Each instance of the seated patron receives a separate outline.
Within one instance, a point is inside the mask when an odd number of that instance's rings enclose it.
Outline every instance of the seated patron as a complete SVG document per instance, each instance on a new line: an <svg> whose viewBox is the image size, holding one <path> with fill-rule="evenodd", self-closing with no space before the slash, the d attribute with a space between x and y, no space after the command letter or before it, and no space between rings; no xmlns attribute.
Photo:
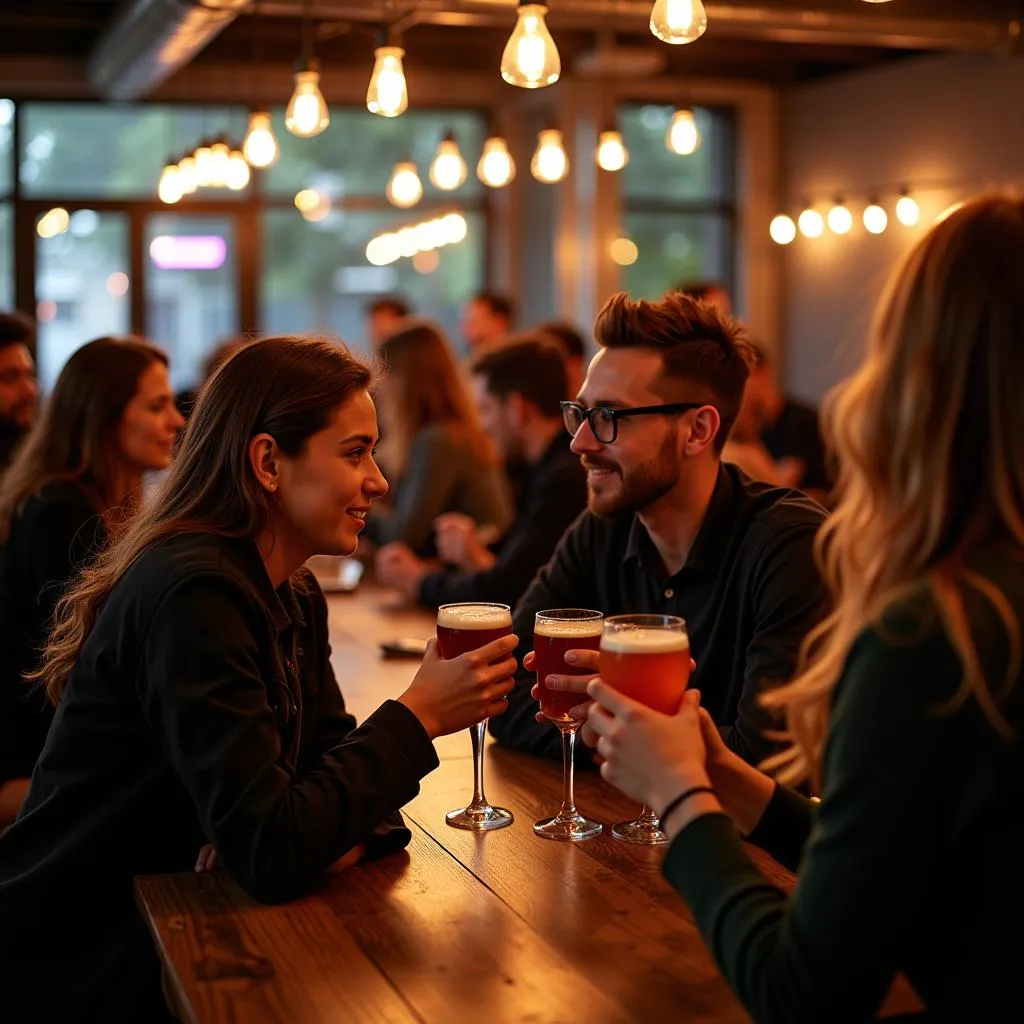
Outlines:
<svg viewBox="0 0 1024 1024"><path fill-rule="evenodd" d="M18 312L0 313L0 479L12 460L16 451L35 419L38 394L34 360L32 354L35 337L35 323L28 317Z"/></svg>
<svg viewBox="0 0 1024 1024"><path fill-rule="evenodd" d="M791 677L800 642L824 611L824 589L814 563L813 540L824 510L800 493L755 482L720 461L720 451L740 406L750 358L741 328L711 305L672 291L659 302L632 301L624 292L611 298L597 318L594 334L601 349L592 361L578 401L566 405L565 422L588 475L588 512L571 528L516 608L514 628L521 640L520 656L531 651L535 613L549 608L595 608L607 614L656 613L684 616L697 666L693 679L729 747L754 764L773 750L766 732L772 721L758 698L767 686ZM519 677L509 713L490 724L498 741L531 752L560 756L559 731L536 719L528 665ZM585 677L547 677L550 681L585 698ZM580 652L577 666L596 667L596 652Z"/></svg>
<svg viewBox="0 0 1024 1024"><path fill-rule="evenodd" d="M447 603L479 601L515 604L586 504L585 475L562 423L561 402L566 396L566 371L561 349L541 337L524 336L478 356L470 367L476 400L482 424L506 461L514 458L526 467L523 494L514 526L492 550L479 541L477 524L469 517L454 512L439 517L436 526L437 549L447 568L433 569L403 544L388 545L377 556L377 579L431 608Z"/></svg>
<svg viewBox="0 0 1024 1024"><path fill-rule="evenodd" d="M334 342L271 337L246 346L225 363L201 393L173 465L151 503L82 575L62 601L39 675L57 712L20 816L0 837L0 990L7 1007L31 1007L33 1020L127 1022L168 1021L155 947L133 901L132 878L140 874L188 871L218 861L256 900L275 901L299 897L323 882L326 872L405 847L411 836L396 811L417 793L420 779L438 765L431 740L503 710L512 681L514 636L446 662L430 648L414 681L398 700L388 700L358 728L344 706L330 663L326 601L304 562L314 554L351 555L368 510L388 488L373 459L377 430L368 369Z"/></svg>
<svg viewBox="0 0 1024 1024"><path fill-rule="evenodd" d="M410 322L386 340L378 353L386 369L377 394L387 432L381 446L382 463L393 484L388 506L377 509L367 524L367 538L380 545L399 541L419 555L434 553L434 522L442 513L462 513L500 537L511 523L513 513L509 490L494 446L482 428L471 396L455 361L449 343L438 327L426 321Z"/></svg>
<svg viewBox="0 0 1024 1024"><path fill-rule="evenodd" d="M78 570L102 548L110 531L138 504L144 473L166 468L171 461L176 433L183 421L173 402L165 354L142 339L109 337L91 341L75 351L65 365L43 411L0 485L0 827L10 823L18 810L53 718L53 709L39 688L24 679L37 669L57 601Z"/></svg>
<svg viewBox="0 0 1024 1024"><path fill-rule="evenodd" d="M827 403L826 420L838 463L837 506L820 533L820 549L835 609L806 640L795 679L763 699L785 713L792 745L772 762L780 781L754 770L724 746L701 705L706 693L688 692L676 718L654 714L597 682L586 734L606 761L600 771L616 786L661 812L662 827L675 837L662 870L687 901L725 977L756 1020L798 1023L872 1020L896 972L905 972L928 1012L906 1020L1010 1022L1021 1019L1024 989L1014 928L1024 915L1024 883L1018 863L1024 837L1024 688L1021 657L1024 597L1024 412L1018 389L1024 369L1024 205L1019 198L988 197L965 205L931 228L896 274L880 306L863 364ZM799 874L790 896L769 883L740 846L740 834ZM814 804L782 784L809 781L822 800Z"/></svg>
<svg viewBox="0 0 1024 1024"><path fill-rule="evenodd" d="M554 339L562 347L567 373L567 398L575 398L581 388L587 365L587 344L582 334L570 323L563 321L550 321L537 327L536 332Z"/></svg>

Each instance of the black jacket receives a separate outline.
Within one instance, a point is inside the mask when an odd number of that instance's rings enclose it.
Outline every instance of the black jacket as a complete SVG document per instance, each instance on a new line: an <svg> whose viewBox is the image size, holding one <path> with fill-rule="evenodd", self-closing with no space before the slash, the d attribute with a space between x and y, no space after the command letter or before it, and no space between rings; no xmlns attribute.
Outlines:
<svg viewBox="0 0 1024 1024"><path fill-rule="evenodd" d="M472 601L500 602L514 605L526 590L538 569L548 561L562 536L586 506L586 476L579 459L570 449L571 438L563 431L551 443L539 463L524 475L525 486L517 520L498 548L496 563L488 569L477 572L441 571L429 574L421 584L419 598L427 607L437 607L442 604Z"/></svg>
<svg viewBox="0 0 1024 1024"><path fill-rule="evenodd" d="M113 590L83 648L32 779L27 802L15 824L0 837L0 991L32 1010L32 1019L148 1020L159 1006L159 972L153 945L132 901L133 875L192 870L201 845L212 841L225 867L252 896L268 902L297 897L318 885L329 865L358 842L369 842L371 855L399 848L410 838L395 811L418 793L419 780L438 764L431 742L418 720L405 706L389 700L359 728L346 712L329 660L326 600L308 572L302 572L275 592L254 544L191 533L160 542L140 557Z"/></svg>
<svg viewBox="0 0 1024 1024"><path fill-rule="evenodd" d="M29 777L44 743L52 718L52 709L39 690L24 681L22 676L36 668L58 598L81 566L91 560L107 540L103 521L83 489L70 482L53 482L28 499L13 518L7 544L0 548L0 780Z"/></svg>

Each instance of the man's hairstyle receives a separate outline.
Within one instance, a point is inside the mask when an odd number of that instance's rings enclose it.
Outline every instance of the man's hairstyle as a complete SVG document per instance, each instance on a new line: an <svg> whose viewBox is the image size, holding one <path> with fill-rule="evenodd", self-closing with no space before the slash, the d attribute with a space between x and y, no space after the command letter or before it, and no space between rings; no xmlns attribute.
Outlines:
<svg viewBox="0 0 1024 1024"><path fill-rule="evenodd" d="M472 301L483 303L488 307L492 314L503 317L508 320L510 324L514 321L516 312L514 300L508 295L494 291L482 290L473 295Z"/></svg>
<svg viewBox="0 0 1024 1024"><path fill-rule="evenodd" d="M376 299L366 305L365 310L366 315L374 315L380 313L391 313L400 319L409 316L411 312L411 308L408 302L398 296L388 296Z"/></svg>
<svg viewBox="0 0 1024 1024"><path fill-rule="evenodd" d="M536 331L542 334L551 336L561 345L567 356L582 359L586 356L586 343L582 334L572 325L564 321L554 321L538 325Z"/></svg>
<svg viewBox="0 0 1024 1024"><path fill-rule="evenodd" d="M561 414L560 402L568 398L568 382L563 353L559 346L538 333L517 335L505 343L478 356L470 365L471 372L483 378L485 389L503 400L513 393L519 394L548 418L559 418Z"/></svg>
<svg viewBox="0 0 1024 1024"><path fill-rule="evenodd" d="M17 311L10 312L0 312L0 348L16 344L22 344L31 348L34 344L36 332L36 324L29 316Z"/></svg>
<svg viewBox="0 0 1024 1024"><path fill-rule="evenodd" d="M754 355L742 326L712 305L678 291L670 291L659 302L633 301L625 291L614 295L599 313L595 325L595 339L604 348L647 348L657 351L662 357L663 370L651 388L670 401L707 401L718 409L721 426L714 443L716 451L721 451L739 411Z"/></svg>

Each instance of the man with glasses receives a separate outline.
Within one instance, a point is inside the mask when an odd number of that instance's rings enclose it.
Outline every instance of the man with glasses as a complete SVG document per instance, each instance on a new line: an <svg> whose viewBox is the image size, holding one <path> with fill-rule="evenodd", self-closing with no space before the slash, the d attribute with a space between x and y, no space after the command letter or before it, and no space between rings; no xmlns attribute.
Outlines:
<svg viewBox="0 0 1024 1024"><path fill-rule="evenodd" d="M685 617L696 667L691 683L732 749L755 765L774 749L768 732L776 725L758 702L763 688L791 677L802 640L825 611L825 592L813 557L813 539L824 517L823 509L799 492L755 482L721 460L721 450L739 410L752 358L741 327L712 305L674 291L656 303L633 301L623 292L610 299L596 320L595 334L599 347L576 402L563 403L564 422L587 474L588 510L569 530L516 609L514 630L521 639L520 662L532 649L534 614L548 608L593 607L610 614L648 612ZM530 659L522 670L507 713L491 719L491 731L500 742L529 752L559 755L559 733L536 715ZM584 703L587 676L548 677L548 684L579 692ZM596 654L583 651L576 667L596 667Z"/></svg>

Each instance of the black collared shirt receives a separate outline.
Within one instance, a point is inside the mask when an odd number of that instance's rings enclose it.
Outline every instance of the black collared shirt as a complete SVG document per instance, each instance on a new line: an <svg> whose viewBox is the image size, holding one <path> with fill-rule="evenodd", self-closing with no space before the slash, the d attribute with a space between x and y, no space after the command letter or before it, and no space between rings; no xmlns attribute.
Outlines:
<svg viewBox="0 0 1024 1024"><path fill-rule="evenodd" d="M488 569L477 572L442 571L429 574L421 585L419 599L430 608L446 603L481 601L515 604L529 585L538 569L548 561L560 539L586 505L586 477L578 457L570 450L571 438L562 430L552 441L540 461L524 475L525 490L522 494L518 519L500 545L496 563Z"/></svg>
<svg viewBox="0 0 1024 1024"><path fill-rule="evenodd" d="M813 558L813 541L825 512L802 493L753 481L734 466L723 464L703 522L683 568L668 578L648 533L636 517L608 521L585 512L563 539L550 562L542 569L515 611L514 631L521 639L518 659L531 650L535 613L548 608L593 607L607 615L654 612L685 617L696 667L691 684L702 692L702 704L721 728L729 746L751 763L757 763L774 748L764 733L774 724L757 699L764 686L790 678L801 641L822 614L826 594ZM535 753L559 756L561 747L557 729L534 721L537 705L528 694L535 676L521 671L507 712L490 720L491 731L500 742Z"/></svg>
<svg viewBox="0 0 1024 1024"><path fill-rule="evenodd" d="M152 942L132 902L133 875L192 870L201 845L212 842L225 867L248 892L263 900L288 899L313 889L331 862L362 841L377 853L405 845L410 835L394 812L418 792L419 780L438 764L431 742L416 717L405 706L389 700L358 728L344 706L329 660L326 600L305 570L275 592L254 544L192 533L160 542L141 556L115 587L84 645L32 778L31 790L18 820L0 838L0 990L15 1003L33 1008L33 1019L144 1020L159 1000L159 972Z"/></svg>

